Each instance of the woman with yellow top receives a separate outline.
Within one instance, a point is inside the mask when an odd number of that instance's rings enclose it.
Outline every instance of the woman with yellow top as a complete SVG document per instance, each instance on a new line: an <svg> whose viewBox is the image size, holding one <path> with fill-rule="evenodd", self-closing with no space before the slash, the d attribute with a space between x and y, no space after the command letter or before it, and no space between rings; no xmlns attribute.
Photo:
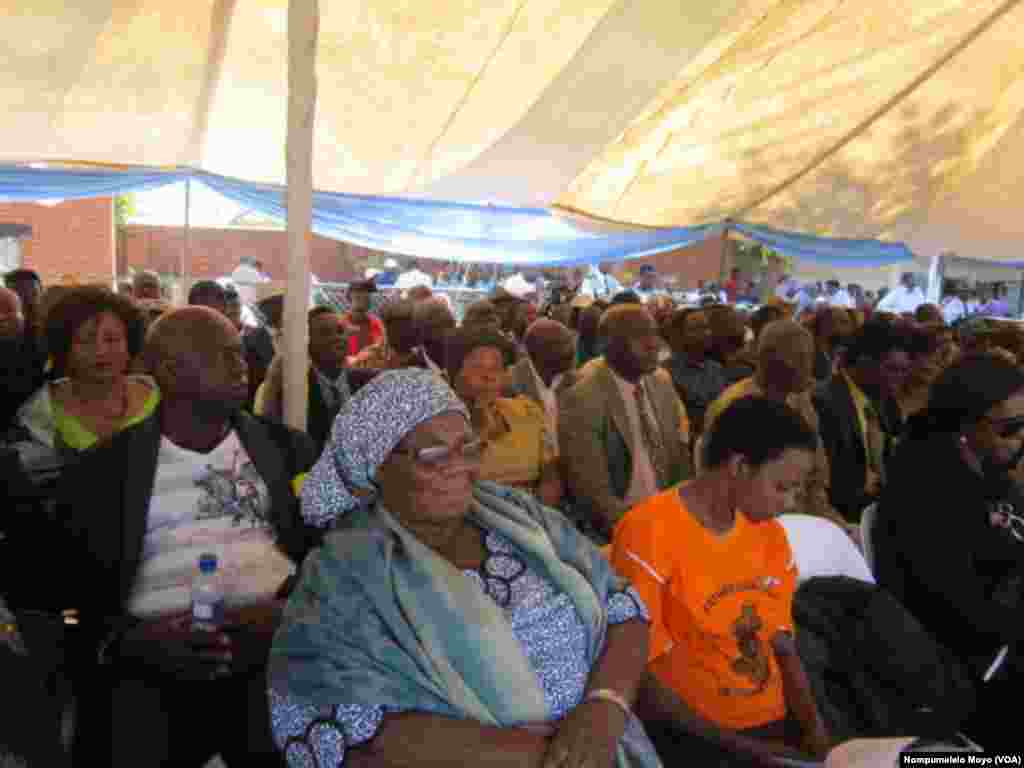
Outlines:
<svg viewBox="0 0 1024 768"><path fill-rule="evenodd" d="M469 409L473 427L484 443L479 479L529 491L546 506L559 507L563 494L563 483L557 461L557 448L549 431L544 411L534 402L525 396L501 397L507 367L514 357L513 344L501 333L489 327L457 329L447 336L445 348L446 370L452 387Z"/></svg>
<svg viewBox="0 0 1024 768"><path fill-rule="evenodd" d="M34 440L59 454L78 453L147 417L157 406L161 395L150 377L128 375L129 366L142 347L144 330L142 315L129 300L104 288L83 287L69 290L47 314L45 329L48 349L56 370L64 373L65 377L45 384L19 411L16 421L29 432Z"/></svg>
<svg viewBox="0 0 1024 768"><path fill-rule="evenodd" d="M684 760L685 753L666 754L660 735L671 734L674 724L696 716L733 735L821 754L827 747L823 730L806 729L804 718L787 706L791 691L777 656L779 643L788 639L793 627L792 607L798 573L784 527L774 518L792 509L814 460L818 437L795 411L783 403L761 397L745 397L729 405L706 433L705 472L694 480L657 495L629 511L616 527L610 556L616 571L634 583L652 616L647 667L662 686L679 696L677 703L666 697L648 728L666 764Z"/></svg>

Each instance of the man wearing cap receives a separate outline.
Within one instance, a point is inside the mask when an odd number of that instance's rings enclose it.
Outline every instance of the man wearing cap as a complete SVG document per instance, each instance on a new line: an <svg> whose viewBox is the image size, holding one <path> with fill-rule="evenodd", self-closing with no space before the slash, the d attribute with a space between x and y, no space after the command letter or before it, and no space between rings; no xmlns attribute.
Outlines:
<svg viewBox="0 0 1024 768"><path fill-rule="evenodd" d="M433 289L434 285L434 280L432 276L419 268L419 261L413 260L410 265L408 270L399 275L395 285L398 289L405 290L409 290L415 287L422 286Z"/></svg>
<svg viewBox="0 0 1024 768"><path fill-rule="evenodd" d="M392 258L388 258L384 264L384 270L375 275L375 284L379 286L394 286L397 280L398 274L398 264L396 260Z"/></svg>
<svg viewBox="0 0 1024 768"><path fill-rule="evenodd" d="M347 353L348 357L353 358L366 348L382 341L384 336L384 327L380 320L369 312L371 295L377 292L376 283L371 279L350 284L349 291L350 310L343 315L344 323L354 329L348 339Z"/></svg>

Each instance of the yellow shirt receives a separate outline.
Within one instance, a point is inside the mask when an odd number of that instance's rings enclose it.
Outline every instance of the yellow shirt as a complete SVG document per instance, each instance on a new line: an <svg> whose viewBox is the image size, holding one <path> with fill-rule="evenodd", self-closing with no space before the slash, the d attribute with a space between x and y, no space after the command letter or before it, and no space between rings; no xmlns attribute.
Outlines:
<svg viewBox="0 0 1024 768"><path fill-rule="evenodd" d="M84 451L90 448L98 442L99 438L75 416L66 412L58 402L54 399L52 407L55 431L60 443L75 451ZM159 390L154 386L139 412L135 415L126 419L118 429L123 430L140 423L150 416L156 409L160 402L161 396Z"/></svg>
<svg viewBox="0 0 1024 768"><path fill-rule="evenodd" d="M557 458L553 442L548 434L547 421L543 411L535 402L524 396L501 398L495 402L495 407L508 428L502 435L487 442L483 453L480 471L480 479L525 489L533 489L538 485L544 466Z"/></svg>

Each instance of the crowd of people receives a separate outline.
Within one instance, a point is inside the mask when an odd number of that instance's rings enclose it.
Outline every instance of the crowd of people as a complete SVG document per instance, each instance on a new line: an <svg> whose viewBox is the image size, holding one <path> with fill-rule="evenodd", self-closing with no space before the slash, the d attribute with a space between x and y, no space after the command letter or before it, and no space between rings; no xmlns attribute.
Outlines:
<svg viewBox="0 0 1024 768"><path fill-rule="evenodd" d="M830 285L830 302L807 302L785 289L749 315L729 302L680 306L645 273L627 290L603 266L578 274L574 291L534 303L499 288L456 318L446 302L421 282L373 312L374 279L349 286L347 312L320 305L309 312L308 416L304 431L283 425L282 297L259 303L260 327L242 323L243 297L215 281L199 281L179 308L165 301L158 276L143 272L115 292L99 286L45 286L30 270L9 273L0 292L0 413L8 502L0 528L7 565L0 572L0 653L2 675L24 656L18 616L71 614L62 669L76 702L76 726L64 754L110 766L197 766L218 753L227 765L534 765L541 766L772 765L781 759L820 760L842 738L899 734L933 711L936 727L998 742L1012 732L998 700L1018 679L1019 602L1024 594L1024 514L1018 512L1018 465L1024 453L1024 336L1014 328L950 327L947 308L911 301L912 280L871 311ZM883 695L913 697L912 714L853 727L835 692L838 679L862 681L879 650L944 660L940 671L884 680ZM215 552L227 595L223 621L214 632L193 631L190 588L199 556ZM862 658L839 653L850 641L839 630L828 670L810 649L811 618L826 609L855 622ZM35 683L20 669L28 723L58 716L44 670ZM863 607L879 593L891 596L901 623L871 627ZM35 766L40 758L0 729L0 745ZM52 579L26 578L45 552ZM836 579L861 586L840 606ZM735 274L726 299L743 295Z"/></svg>

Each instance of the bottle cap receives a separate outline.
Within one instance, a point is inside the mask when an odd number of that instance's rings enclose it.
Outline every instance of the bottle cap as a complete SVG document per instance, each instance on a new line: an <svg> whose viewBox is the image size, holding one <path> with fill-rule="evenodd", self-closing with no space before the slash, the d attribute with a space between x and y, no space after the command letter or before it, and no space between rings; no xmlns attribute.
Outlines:
<svg viewBox="0 0 1024 768"><path fill-rule="evenodd" d="M199 558L199 568L202 573L211 573L216 571L218 563L216 554L211 553L204 553Z"/></svg>

